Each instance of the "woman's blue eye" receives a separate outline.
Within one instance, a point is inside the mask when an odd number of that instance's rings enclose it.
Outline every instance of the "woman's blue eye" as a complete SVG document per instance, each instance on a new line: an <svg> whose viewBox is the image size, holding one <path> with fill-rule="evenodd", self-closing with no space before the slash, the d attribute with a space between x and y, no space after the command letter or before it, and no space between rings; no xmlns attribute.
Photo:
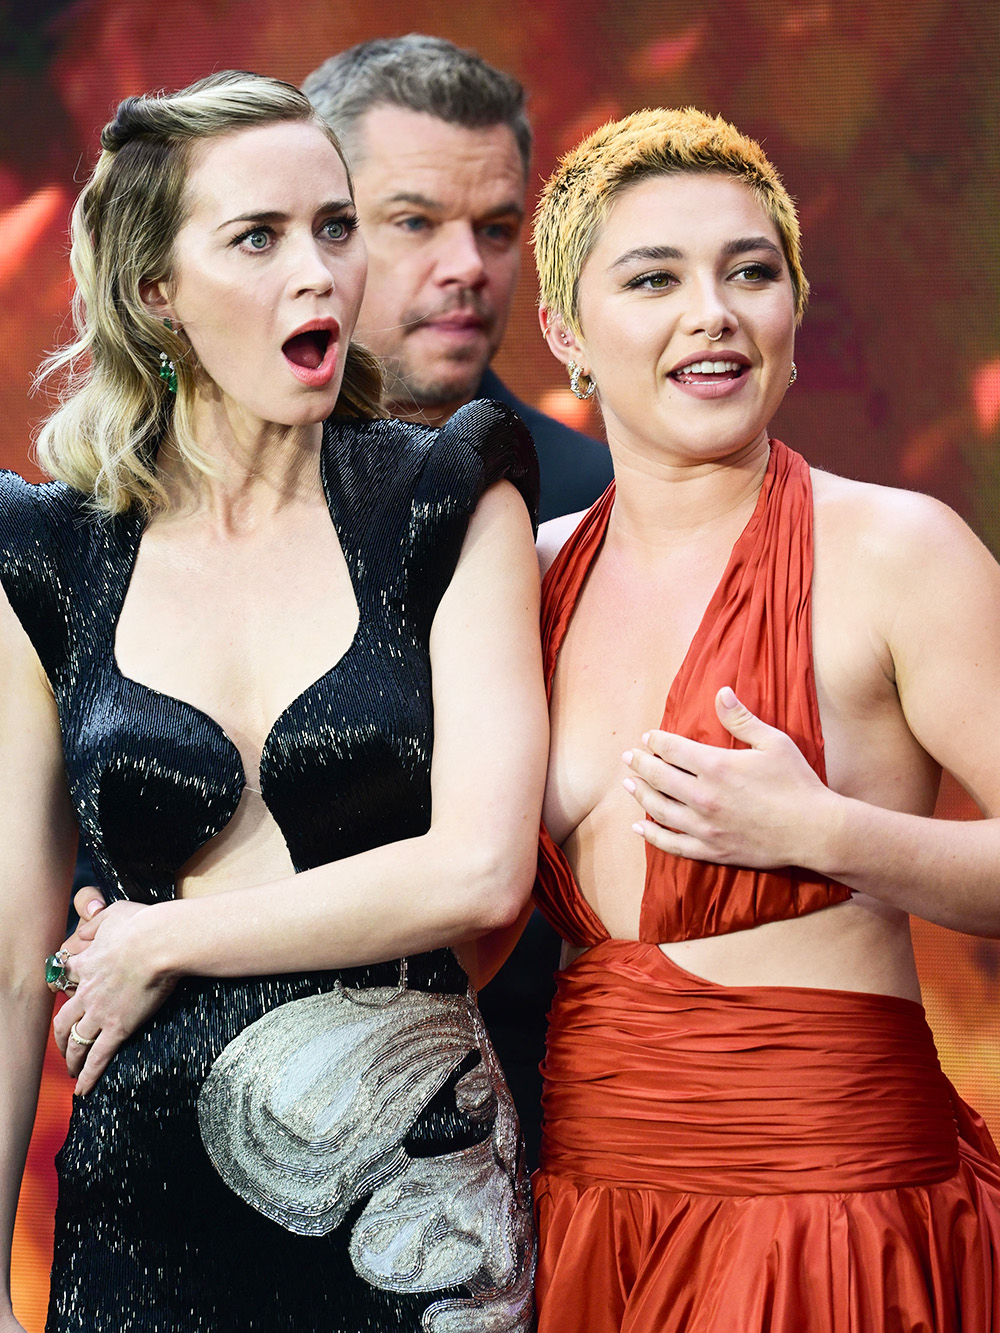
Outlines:
<svg viewBox="0 0 1000 1333"><path fill-rule="evenodd" d="M266 247L269 238L267 233L263 231L256 231L250 233L245 239L252 249L261 250Z"/></svg>
<svg viewBox="0 0 1000 1333"><path fill-rule="evenodd" d="M352 213L338 217L329 219L323 225L322 230L329 240L338 242L348 240L352 233L357 230L358 224L357 218Z"/></svg>

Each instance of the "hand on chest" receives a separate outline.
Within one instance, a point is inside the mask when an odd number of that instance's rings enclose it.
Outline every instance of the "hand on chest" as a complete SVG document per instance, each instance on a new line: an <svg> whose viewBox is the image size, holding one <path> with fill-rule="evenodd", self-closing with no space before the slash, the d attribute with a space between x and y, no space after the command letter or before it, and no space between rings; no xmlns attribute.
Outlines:
<svg viewBox="0 0 1000 1333"><path fill-rule="evenodd" d="M598 561L593 568L561 646L553 684L550 795L557 789L567 825L575 827L585 816L607 801L622 803L624 813L631 813L620 783L626 772L620 754L638 743L643 732L661 725L667 695L701 622L728 552L722 551L717 559L679 559L671 569L646 576Z"/></svg>

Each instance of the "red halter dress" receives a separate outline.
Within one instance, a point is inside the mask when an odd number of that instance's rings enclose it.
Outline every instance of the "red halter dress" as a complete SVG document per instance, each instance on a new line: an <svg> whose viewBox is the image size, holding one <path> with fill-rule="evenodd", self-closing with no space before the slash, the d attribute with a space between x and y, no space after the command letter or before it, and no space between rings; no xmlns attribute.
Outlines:
<svg viewBox="0 0 1000 1333"><path fill-rule="evenodd" d="M981 1121L958 1097L941 1071L921 1005L897 997L816 988L720 986L687 972L666 957L657 944L735 931L812 912L848 899L850 890L803 870L765 872L682 860L649 848L638 941L613 940L581 894L568 862L543 829L536 894L542 911L565 939L588 950L559 975L544 1066L544 1138L535 1187L541 1246L538 1288L541 1333L773 1333L1000 1332L1000 1159ZM662 727L717 746L737 745L715 717L714 694L727 683L754 713L790 734L824 781L823 744L811 655L812 493L808 467L801 457L774 440L761 494L668 695ZM577 598L602 542L614 500L614 485L585 517L549 571L543 590L543 650L548 687Z"/></svg>

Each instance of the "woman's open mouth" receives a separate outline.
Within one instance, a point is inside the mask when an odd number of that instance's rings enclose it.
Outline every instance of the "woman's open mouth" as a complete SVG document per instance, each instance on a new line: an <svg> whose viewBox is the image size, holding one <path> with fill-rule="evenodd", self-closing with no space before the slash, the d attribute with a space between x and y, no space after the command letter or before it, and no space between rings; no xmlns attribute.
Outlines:
<svg viewBox="0 0 1000 1333"><path fill-rule="evenodd" d="M747 371L747 365L736 361L726 359L712 360L707 359L688 364L670 374L677 383L692 385L723 382L740 378Z"/></svg>
<svg viewBox="0 0 1000 1333"><path fill-rule="evenodd" d="M691 356L669 372L668 377L684 395L707 401L722 398L740 392L742 385L747 381L750 364L748 359L740 353L704 354Z"/></svg>
<svg viewBox="0 0 1000 1333"><path fill-rule="evenodd" d="M289 368L298 380L312 387L321 387L330 381L336 368L338 342L335 329L327 324L301 330L290 337L282 344L282 351Z"/></svg>

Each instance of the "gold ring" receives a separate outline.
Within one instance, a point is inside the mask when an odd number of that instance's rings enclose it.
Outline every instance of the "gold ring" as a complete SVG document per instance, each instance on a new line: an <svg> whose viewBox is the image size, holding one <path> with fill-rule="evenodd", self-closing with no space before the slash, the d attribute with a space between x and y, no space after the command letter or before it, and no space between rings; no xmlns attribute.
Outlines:
<svg viewBox="0 0 1000 1333"><path fill-rule="evenodd" d="M97 1037L90 1039L83 1038L78 1031L76 1021L71 1026L69 1035L71 1040L76 1044L83 1047L88 1047L93 1045L96 1041Z"/></svg>

